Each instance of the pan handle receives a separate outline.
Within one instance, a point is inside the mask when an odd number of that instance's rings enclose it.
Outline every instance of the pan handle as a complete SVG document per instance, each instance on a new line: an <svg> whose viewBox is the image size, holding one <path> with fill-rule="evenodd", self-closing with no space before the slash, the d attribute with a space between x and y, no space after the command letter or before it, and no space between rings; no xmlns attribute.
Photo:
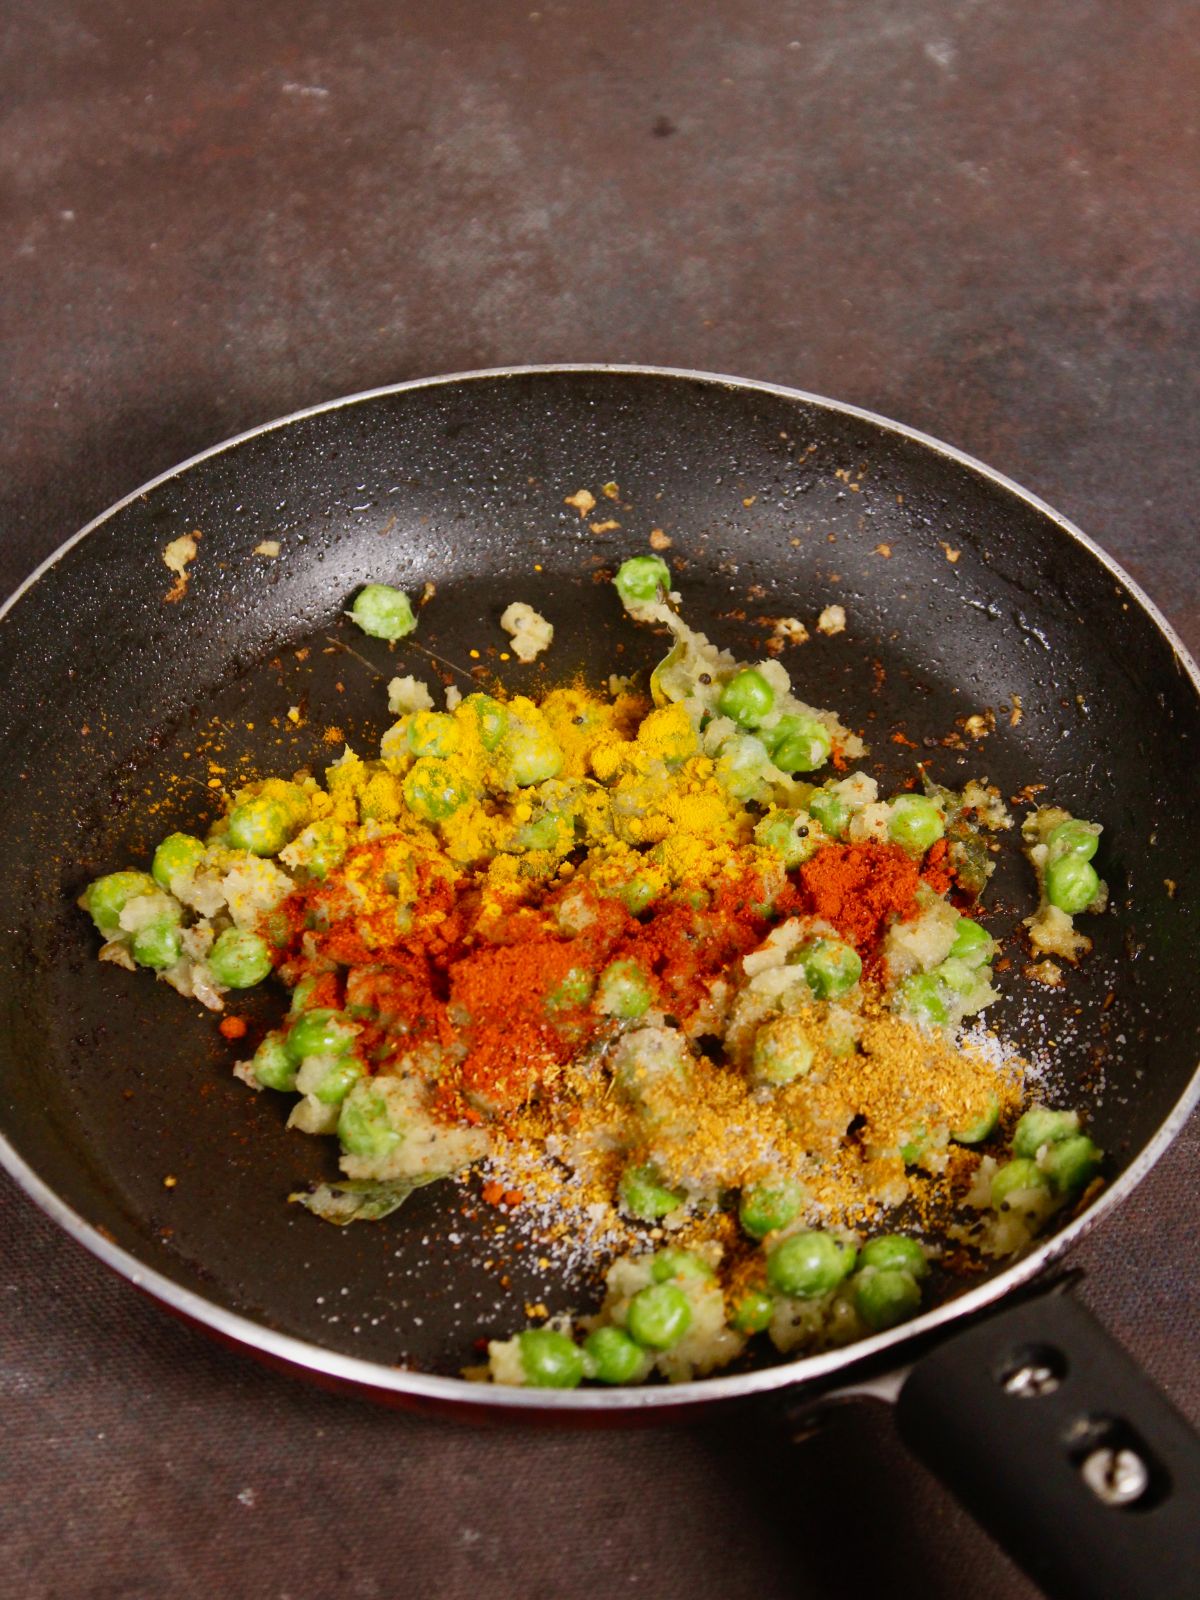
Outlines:
<svg viewBox="0 0 1200 1600"><path fill-rule="evenodd" d="M1182 1600L1200 1593L1200 1437L1087 1310L1069 1294L1041 1296L992 1315L919 1358L896 1400L900 1436L1053 1600Z"/></svg>

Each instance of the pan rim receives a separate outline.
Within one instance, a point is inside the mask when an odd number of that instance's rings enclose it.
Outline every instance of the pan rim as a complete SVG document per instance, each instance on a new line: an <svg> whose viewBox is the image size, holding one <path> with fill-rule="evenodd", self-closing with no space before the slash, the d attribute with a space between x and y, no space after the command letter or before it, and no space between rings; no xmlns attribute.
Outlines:
<svg viewBox="0 0 1200 1600"><path fill-rule="evenodd" d="M899 1327L839 1349L751 1371L653 1388L560 1391L496 1386L425 1373L342 1354L272 1328L179 1285L106 1237L61 1199L0 1133L0 1163L24 1193L77 1243L153 1298L226 1340L292 1367L363 1389L445 1403L468 1404L517 1415L525 1411L648 1413L821 1383L883 1357L993 1303L1035 1277L1130 1195L1169 1147L1200 1100L1200 1071L1198 1067L1174 1106L1136 1158L1085 1211L1033 1251L987 1281ZM1177 664L1200 698L1200 670L1169 621L1137 583L1106 550L1039 496L956 446L873 411L798 388L693 369L632 364L560 363L478 369L383 385L297 410L229 437L162 472L108 507L50 554L0 606L0 621L70 550L136 500L200 464L257 437L283 429L303 419L401 393L488 380L556 375L652 377L771 395L863 421L929 449L1022 500L1097 560L1139 605L1171 647Z"/></svg>

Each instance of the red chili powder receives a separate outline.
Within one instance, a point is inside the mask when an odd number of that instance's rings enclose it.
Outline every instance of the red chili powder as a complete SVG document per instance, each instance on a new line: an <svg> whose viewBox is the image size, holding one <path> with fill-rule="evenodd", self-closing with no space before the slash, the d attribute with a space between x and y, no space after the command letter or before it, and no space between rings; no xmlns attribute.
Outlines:
<svg viewBox="0 0 1200 1600"><path fill-rule="evenodd" d="M934 842L925 856L921 876L937 894L944 894L950 889L952 882L952 871L948 865L943 865L948 851L947 839L943 838Z"/></svg>
<svg viewBox="0 0 1200 1600"><path fill-rule="evenodd" d="M811 914L828 922L859 949L874 947L882 937L888 920L894 916L904 920L916 913L915 896L920 877L916 864L902 848L892 843L870 843L827 846L799 869L800 882Z"/></svg>
<svg viewBox="0 0 1200 1600"><path fill-rule="evenodd" d="M519 1105L548 1067L567 1058L573 1048L545 1017L545 999L579 962L581 952L560 939L543 938L520 944L478 948L455 963L449 972L451 1007L461 1007L471 1018L462 1035L469 1051L460 1071L463 1090L482 1096L497 1109Z"/></svg>

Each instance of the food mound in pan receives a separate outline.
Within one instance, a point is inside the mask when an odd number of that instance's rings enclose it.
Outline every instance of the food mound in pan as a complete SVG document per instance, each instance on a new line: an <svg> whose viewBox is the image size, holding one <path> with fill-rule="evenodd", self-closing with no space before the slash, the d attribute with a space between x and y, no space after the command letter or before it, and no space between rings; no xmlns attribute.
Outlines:
<svg viewBox="0 0 1200 1600"><path fill-rule="evenodd" d="M647 681L556 687L540 698L448 690L442 710L416 678L393 678L378 758L345 751L324 773L265 778L238 791L204 838L173 832L158 845L149 871L122 869L94 880L80 900L104 939L100 959L146 969L210 1008L274 975L290 995L290 1009L233 1070L251 1087L293 1096L290 1127L338 1140L343 1179L291 1197L334 1224L387 1217L418 1186L445 1179L479 1185L500 1216L535 1215L546 1249L578 1248L606 1272L601 1305L585 1315L537 1307L537 1324L491 1346L480 1378L544 1386L690 1379L726 1365L758 1338L791 1355L857 1339L915 1315L931 1278L972 1259L1012 1253L1099 1179L1102 1157L1072 1111L1041 1106L1027 1066L977 1019L993 999L996 941L976 914L1011 816L985 780L949 791L916 770L903 790L886 796L861 765L865 745L833 712L803 703L777 658L742 664L685 623L664 561L639 555L618 570L615 591L635 622L667 631L671 647ZM1101 828L1047 805L1028 816L1022 833L1040 896L1027 924L1036 952L1074 961L1090 943L1074 918L1102 910L1107 893L1092 864ZM399 640L417 624L403 593L372 583L350 613L374 637ZM525 606L519 632L546 649L553 630Z"/></svg>

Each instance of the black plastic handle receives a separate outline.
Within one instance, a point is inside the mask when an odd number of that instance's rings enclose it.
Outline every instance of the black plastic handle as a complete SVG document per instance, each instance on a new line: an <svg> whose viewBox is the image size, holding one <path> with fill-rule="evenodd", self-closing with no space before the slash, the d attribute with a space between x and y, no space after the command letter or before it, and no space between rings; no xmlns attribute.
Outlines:
<svg viewBox="0 0 1200 1600"><path fill-rule="evenodd" d="M1200 1594L1200 1437L1084 1307L1067 1294L1035 1298L974 1325L919 1359L899 1395L896 1418L904 1441L1053 1600L1195 1600Z"/></svg>

